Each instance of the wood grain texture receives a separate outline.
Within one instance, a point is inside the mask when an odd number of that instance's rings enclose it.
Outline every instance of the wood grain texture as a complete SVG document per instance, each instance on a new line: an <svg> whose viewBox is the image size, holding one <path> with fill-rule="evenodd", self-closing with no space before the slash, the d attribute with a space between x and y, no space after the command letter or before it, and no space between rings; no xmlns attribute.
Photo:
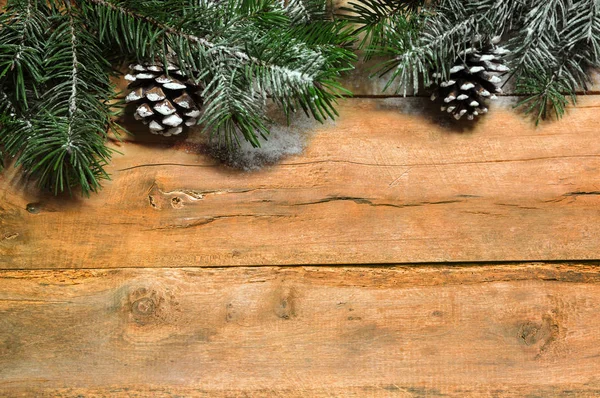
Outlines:
<svg viewBox="0 0 600 398"><path fill-rule="evenodd" d="M597 259L600 252L600 146L597 124L600 97L581 98L580 107L569 112L568 118L536 129L514 112L506 99L470 131L454 131L441 114L424 110L426 99L351 100L342 105L338 123L315 129L304 153L258 171L246 172L222 165L202 152L206 149L193 135L186 140L160 144L125 142L118 148L125 156L116 156L109 170L114 177L101 193L88 199L44 196L34 187L24 187L15 169L0 176L0 256L3 268L141 267L231 265L342 264L404 263L462 261L519 261Z"/></svg>
<svg viewBox="0 0 600 398"><path fill-rule="evenodd" d="M0 396L245 396L249 397L392 396L404 397L449 396L594 396L600 393L600 330L596 327L600 304L600 275L596 266L576 264L523 264L482 267L454 266L393 267L295 267L79 270L0 271Z"/></svg>

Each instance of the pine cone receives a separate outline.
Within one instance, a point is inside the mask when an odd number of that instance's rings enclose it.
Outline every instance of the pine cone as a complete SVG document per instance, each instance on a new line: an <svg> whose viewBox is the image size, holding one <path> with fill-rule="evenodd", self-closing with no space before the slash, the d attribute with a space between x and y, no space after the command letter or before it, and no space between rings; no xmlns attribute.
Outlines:
<svg viewBox="0 0 600 398"><path fill-rule="evenodd" d="M134 117L148 125L151 133L167 136L180 134L185 126L195 125L200 114L199 107L201 103L198 92L200 87L189 80L174 64L167 64L166 69L160 64L135 64L129 66L131 73L125 76L125 79L131 82L128 86L130 91L126 98L127 103L134 102L138 103Z"/></svg>
<svg viewBox="0 0 600 398"><path fill-rule="evenodd" d="M499 77L510 70L503 62L503 56L509 52L505 48L497 47L492 44L483 50L478 50L471 48L463 52L450 71L449 81L440 82L431 97L432 101L439 99L444 102L440 109L453 115L457 120L466 114L470 121L476 116L489 112L485 100L489 98L493 100L497 98L495 94L502 93L501 88L497 85L503 80ZM434 73L432 76L434 81L439 81L442 75Z"/></svg>

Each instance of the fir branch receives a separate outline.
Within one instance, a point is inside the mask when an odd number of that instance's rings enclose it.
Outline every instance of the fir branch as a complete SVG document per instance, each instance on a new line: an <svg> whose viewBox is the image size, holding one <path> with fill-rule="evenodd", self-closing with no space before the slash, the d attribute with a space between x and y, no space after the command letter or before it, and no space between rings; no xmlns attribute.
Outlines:
<svg viewBox="0 0 600 398"><path fill-rule="evenodd" d="M43 34L49 27L49 22L46 10L44 5L35 0L10 0L0 16L0 143L1 155L17 156L27 145L32 126L29 115L32 111L32 105L38 98L39 87L43 84L43 64L45 40Z"/></svg>
<svg viewBox="0 0 600 398"><path fill-rule="evenodd" d="M85 194L99 189L101 180L109 178L104 169L112 152L104 145L113 114L107 104L116 96L108 79L112 66L107 60L136 60L140 62L176 62L184 75L193 80L193 86L204 89L204 111L199 120L210 134L233 145L242 137L255 145L268 134L264 109L266 101L273 101L287 114L300 109L320 120L337 115L334 107L336 98L345 92L337 81L341 73L350 68L354 57L350 49L354 38L345 21L331 20L326 0L292 0L286 4L279 0L167 0L10 0L10 6L0 19L0 90L16 108L15 112L0 109L1 124L0 148L16 158L25 172L56 193L70 190L78 184Z"/></svg>
<svg viewBox="0 0 600 398"><path fill-rule="evenodd" d="M26 144L27 140L18 138L31 134L32 123L22 115L18 115L18 111L5 91L0 88L0 130L3 134L0 134L0 149L2 149L3 156L8 155L15 157L22 149Z"/></svg>
<svg viewBox="0 0 600 398"><path fill-rule="evenodd" d="M6 147L7 141L7 136L18 127L19 121L16 117L16 110L12 104L7 94L0 88L0 131L5 132L0 135L0 172L5 167L4 163L7 152Z"/></svg>
<svg viewBox="0 0 600 398"><path fill-rule="evenodd" d="M97 191L100 187L100 180L109 178L104 169L110 158L111 150L105 146L105 139L112 115L107 102L114 94L108 79L109 64L102 56L102 52L95 44L95 38L87 30L76 9L68 6L64 8L53 7L49 10L53 28L45 43L46 51L43 65L44 75L44 92L31 115L29 123L30 128L12 132L11 142L27 143L20 149L17 161L28 175L36 178L40 186L51 188L56 193L71 190L73 186L79 186L84 194Z"/></svg>
<svg viewBox="0 0 600 398"><path fill-rule="evenodd" d="M564 0L550 0L536 4L532 4L532 6L523 19L519 33L511 40L510 45L513 49L513 58L517 60L513 64L513 74L517 74L525 70L543 70L547 69L548 65L555 66L555 58L553 52L554 45L560 41L559 32L559 27L562 27L566 21L567 11L565 7Z"/></svg>
<svg viewBox="0 0 600 398"><path fill-rule="evenodd" d="M561 39L559 46L566 53L573 54L579 59L583 61L587 66L594 67L600 66L600 2L597 0L580 0L571 5L568 14L568 24L565 25L559 35Z"/></svg>
<svg viewBox="0 0 600 398"><path fill-rule="evenodd" d="M449 59L455 60L459 50L467 47L471 40L469 34L470 28L474 22L474 17L467 18L448 28L449 23L443 14L426 18L422 23L427 24L426 30L419 37L411 33L405 36L393 33L395 46L385 49L393 58L383 63L378 73L382 75L392 71L384 90L388 88L398 80L395 91L397 93L402 92L406 96L408 87L412 86L414 94L418 93L420 79L424 82L425 87L429 85L431 70L437 71L442 79L448 76L450 66ZM448 42L454 43L450 46L446 45Z"/></svg>
<svg viewBox="0 0 600 398"><path fill-rule="evenodd" d="M539 5L533 10L542 15L527 14L522 32L522 45L517 47L514 73L517 77L517 92L528 97L518 105L524 106L526 113L534 113L536 124L554 114L558 119L565 114L565 106L570 102L576 104L576 94L578 90L586 90L589 79L586 72L587 67L600 67L598 56L600 25L600 7L597 0L577 0L567 4L559 0L554 0L546 4Z"/></svg>
<svg viewBox="0 0 600 398"><path fill-rule="evenodd" d="M36 87L37 83L41 82L43 73L40 68L43 57L43 33L48 27L48 22L42 8L38 4L37 0L16 1L10 0L4 13L0 14L0 87L11 87L12 95L18 103L22 104L23 108L27 109L31 99L28 92Z"/></svg>
<svg viewBox="0 0 600 398"><path fill-rule="evenodd" d="M108 2L104 0L88 0L92 3L106 7L125 15L133 20L140 20L146 22L151 26L157 28L156 32L160 35L162 33L180 37L197 44L201 46L206 50L212 50L236 58L241 61L248 61L266 67L270 67L277 68L285 72L285 68L279 68L276 66L266 64L261 60L251 56L239 49L233 48L219 44L214 43L206 39L183 31L174 27L158 21L151 17L142 14L136 13L132 11ZM123 26L121 32L117 31L112 33L123 33L125 26ZM184 62L180 66L185 70L186 66ZM168 36L162 38L162 40L168 40Z"/></svg>
<svg viewBox="0 0 600 398"><path fill-rule="evenodd" d="M268 134L268 130L262 120L255 116L264 114L263 107L263 101L245 90L244 84L240 87L239 75L244 73L238 69L233 69L229 75L217 75L213 82L217 87L208 86L205 91L207 103L202 120L204 124L212 133L217 135L217 140L229 147L239 144L238 130L246 140L256 147L260 146L256 131L265 139Z"/></svg>
<svg viewBox="0 0 600 398"><path fill-rule="evenodd" d="M358 45L358 49L365 49L365 60L369 59L381 49L387 47L389 43L390 31L404 30L409 27L419 28L414 24L407 24L401 23L399 27L397 21L404 21L419 17L420 10L425 6L426 0L359 0L361 1L348 3L348 6L340 8L340 11L347 13L342 16L352 23L357 25L355 33L363 36Z"/></svg>
<svg viewBox="0 0 600 398"><path fill-rule="evenodd" d="M374 26L386 35L384 39L371 38L373 43L386 42L385 46L371 47L370 51L386 59L380 66L378 73L382 75L389 72L391 77L385 89L398 82L395 92L407 93L407 87L412 86L415 94L422 84L426 86L430 83L430 75L439 80L447 81L449 68L458 61L462 52L470 48L478 49L486 43L506 40L503 45L511 54L509 61L511 76L516 78L517 93L527 96L523 102L527 112L535 114L536 123L551 115L561 117L565 112L565 106L570 101L574 103L576 91L585 90L589 79L586 69L600 66L600 2L595 0L441 0L433 2L427 10L420 10L403 19L389 8L388 0L355 0L354 10L360 17L348 17L365 25L358 29L368 30ZM423 23L416 26L409 24L420 17Z"/></svg>
<svg viewBox="0 0 600 398"><path fill-rule="evenodd" d="M71 88L71 93L69 99L68 117L67 142L64 144L68 152L71 152L72 145L73 125L75 115L78 109L77 102L78 73L79 65L77 55L77 41L73 19L70 15L69 20L70 36L72 59Z"/></svg>
<svg viewBox="0 0 600 398"><path fill-rule="evenodd" d="M519 102L518 106L524 107L525 114L534 114L536 125L542 120L547 119L550 115L552 111L558 119L564 115L568 102L565 92L572 92L572 87L568 81L560 77L559 73L542 74L538 73L536 74L521 76L517 83L517 92L524 93L528 93L528 97ZM574 93L571 97L572 103L577 102Z"/></svg>
<svg viewBox="0 0 600 398"><path fill-rule="evenodd" d="M331 82L344 70L348 69L354 58L349 48L355 37L345 32L339 38L320 28L318 23L296 24L287 19L283 20L287 11L276 7L278 2L265 0L257 6L249 0L231 0L204 10L215 15L211 23L215 24L221 14L229 16L231 9L237 10L233 19L229 19L210 35L210 39L195 34L193 26L199 26L200 32L204 30L202 21L211 17L198 12L181 19L172 13L165 15L158 10L151 16L144 14L147 10L134 9L102 0L89 0L95 7L89 10L97 15L103 33L101 39L106 42L115 37L126 38L120 44L123 50L133 52L139 60L158 58L166 58L168 53L177 54L176 60L187 75L194 75L194 71L200 71L200 75L195 74L197 80L203 80L205 87L220 87L213 81L231 73L222 69L230 69L235 65L242 65L246 74L246 90L256 90L259 97L275 99L286 113L299 106L318 120L336 115L333 108L334 98L339 95L336 84ZM250 112L252 107L248 105L245 113L256 115L253 123L241 123L236 127L250 142L257 142L258 135L265 134L261 127L266 123L264 115ZM263 19L257 17L257 10L262 10L268 14L272 25L265 28ZM322 21L337 28L336 32L342 32L346 22ZM142 43L133 43L128 36L139 38L142 34L153 39ZM298 28L311 30L310 35L304 35L305 41L300 40ZM212 100L223 101L223 95L212 96L205 89L205 95ZM141 32L131 35L131 24L137 24L136 28ZM239 18L250 14L254 16L244 23L244 18ZM317 43L311 36L320 38L321 43ZM199 121L204 122L213 119L204 117ZM208 123L209 128L220 124ZM250 130L253 126L258 126L256 131Z"/></svg>

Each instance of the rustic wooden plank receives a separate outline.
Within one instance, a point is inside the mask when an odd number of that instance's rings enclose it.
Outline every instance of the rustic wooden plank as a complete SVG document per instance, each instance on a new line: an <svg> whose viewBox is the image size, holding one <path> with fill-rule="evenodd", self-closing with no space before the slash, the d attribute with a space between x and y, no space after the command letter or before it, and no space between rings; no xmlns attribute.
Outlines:
<svg viewBox="0 0 600 398"><path fill-rule="evenodd" d="M411 397L440 396L597 396L600 392L600 331L597 327L597 315L600 310L600 275L596 266L577 264L518 264L486 266L360 267L264 267L85 270L0 271L0 395L5 396L303 396L388 396Z"/></svg>
<svg viewBox="0 0 600 398"><path fill-rule="evenodd" d="M442 114L421 109L430 102L424 99L351 100L342 105L338 123L314 129L305 152L259 171L245 172L223 165L204 153L206 148L193 133L187 140L152 144L125 142L118 148L125 156L116 156L109 170L114 177L100 194L88 198L41 195L35 187L23 185L14 169L0 176L0 257L4 268L212 266L216 265L354 264L465 261L521 261L597 259L600 252L600 142L596 126L600 97L588 97L562 121L544 124L538 130L511 109L511 103L504 99L469 131L451 127Z"/></svg>

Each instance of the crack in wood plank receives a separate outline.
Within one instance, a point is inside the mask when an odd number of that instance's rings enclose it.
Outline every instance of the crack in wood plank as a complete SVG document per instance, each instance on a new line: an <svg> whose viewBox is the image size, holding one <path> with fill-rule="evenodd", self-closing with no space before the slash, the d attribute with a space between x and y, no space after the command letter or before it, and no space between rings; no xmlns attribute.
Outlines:
<svg viewBox="0 0 600 398"><path fill-rule="evenodd" d="M180 224L172 224L156 227L145 229L145 231L161 230L167 230L185 228L190 228L203 226L214 222L219 220L239 218L256 218L260 219L267 218L287 218L294 217L290 215L276 214L238 214L234 215L230 215L212 216L205 217L199 220L190 223Z"/></svg>
<svg viewBox="0 0 600 398"><path fill-rule="evenodd" d="M496 205L501 206L517 208L527 210L537 210L541 209L539 207L531 206L527 206L516 204L500 203L496 203Z"/></svg>
<svg viewBox="0 0 600 398"><path fill-rule="evenodd" d="M577 191L573 192L565 193L564 196L595 196L600 195L600 191Z"/></svg>
<svg viewBox="0 0 600 398"><path fill-rule="evenodd" d="M280 163L279 166L288 166L307 165L323 163L343 163L376 167L430 167L437 166L460 165L488 164L495 163L527 162L560 159L597 158L595 157L600 157L600 154L585 154L581 155L575 155L545 156L532 158L514 159L502 159L478 161L463 161L449 162L400 164L372 163L330 159L304 162L284 163Z"/></svg>
<svg viewBox="0 0 600 398"><path fill-rule="evenodd" d="M140 168L155 167L169 166L190 167L197 167L204 168L219 167L220 165L219 163L211 164L185 164L179 163L168 162L164 163L151 163L136 165L114 170L120 172L132 170Z"/></svg>
<svg viewBox="0 0 600 398"><path fill-rule="evenodd" d="M437 201L427 202L409 203L403 204L381 203L375 203L369 199L357 197L333 196L314 201L292 204L289 206L305 206L326 203L341 201L349 201L353 202L357 204L364 204L375 207L390 207L399 208L416 207L430 205L450 204L455 203L460 203L464 201L460 200L453 200Z"/></svg>
<svg viewBox="0 0 600 398"><path fill-rule="evenodd" d="M586 154L580 155L549 156L519 159L505 159L478 161L465 161L451 162L400 164L372 163L333 159L328 159L311 161L287 163L283 162L277 164L278 167L283 166L294 166L309 165L327 163L341 163L373 167L427 167L453 165L487 164L496 163L525 162L559 159L566 159L589 158L600 157L600 154ZM222 164L191 164L169 163L155 163L151 164L143 164L115 170L116 171L126 171L134 169L149 167L161 167L165 166L188 167L196 167L207 168L222 167Z"/></svg>

